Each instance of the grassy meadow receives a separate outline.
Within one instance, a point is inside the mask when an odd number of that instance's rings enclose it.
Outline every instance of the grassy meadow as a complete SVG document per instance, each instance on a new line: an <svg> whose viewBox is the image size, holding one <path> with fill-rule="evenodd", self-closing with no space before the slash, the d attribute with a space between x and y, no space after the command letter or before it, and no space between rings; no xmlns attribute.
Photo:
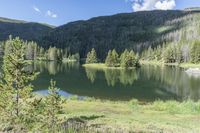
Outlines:
<svg viewBox="0 0 200 133"><path fill-rule="evenodd" d="M175 133L186 132L200 132L200 128L199 124L200 120L200 102L196 102L188 101L180 103L175 101L165 101L167 102L160 101L156 101L152 103L141 103L134 99L128 102L122 102L106 101L96 100L91 98L84 100L78 100L74 98L68 100L63 106L64 111L67 115L67 118L75 118L85 124L84 127L94 132L134 132L171 132ZM81 132L88 132L86 130Z"/></svg>

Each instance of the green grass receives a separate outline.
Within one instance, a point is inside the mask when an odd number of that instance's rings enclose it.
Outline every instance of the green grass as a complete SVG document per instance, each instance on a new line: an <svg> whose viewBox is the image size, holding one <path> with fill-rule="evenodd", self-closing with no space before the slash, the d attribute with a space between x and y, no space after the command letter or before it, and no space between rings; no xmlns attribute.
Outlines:
<svg viewBox="0 0 200 133"><path fill-rule="evenodd" d="M63 58L62 62L64 63L73 62L77 62L77 60L73 59Z"/></svg>
<svg viewBox="0 0 200 133"><path fill-rule="evenodd" d="M167 63L156 61L143 61L143 60L139 62L142 64L148 64L153 65L157 65L162 66L160 65L173 66L177 66L183 68L200 68L200 64L185 63L177 64L179 63Z"/></svg>
<svg viewBox="0 0 200 133"><path fill-rule="evenodd" d="M91 64L83 64L83 67L97 69L97 70L108 69L124 69L126 68L120 67L109 67L105 65L107 64L103 63L93 63ZM135 67L130 67L127 69L135 69Z"/></svg>
<svg viewBox="0 0 200 133"><path fill-rule="evenodd" d="M185 63L178 65L183 68L200 68L200 64L196 64L188 63Z"/></svg>
<svg viewBox="0 0 200 133"><path fill-rule="evenodd" d="M152 65L165 66L163 65L170 66L177 66L183 68L200 68L200 64L184 63L179 64L177 63L167 63L156 61L145 61L143 60L139 62L141 63L139 64L143 65L147 64ZM94 63L92 64L85 64L82 66L88 68L101 69L125 69L121 67L108 67L103 63ZM128 69L132 69L134 68L130 68Z"/></svg>
<svg viewBox="0 0 200 133"><path fill-rule="evenodd" d="M140 60L140 64L144 65L145 64L156 65L160 65L158 66L163 65L165 64L163 62L155 61L150 61Z"/></svg>
<svg viewBox="0 0 200 133"><path fill-rule="evenodd" d="M200 120L200 102L196 102L188 101L180 103L175 101L166 101L168 102L159 101L149 104L141 104L136 100L132 100L128 102L121 102L105 101L90 99L80 101L75 99L70 99L63 105L64 111L67 115L65 115L69 118L79 118L87 123L87 127L94 127L98 129L95 130L101 132L105 130L111 132L131 132L129 131L138 132L170 132L177 133L181 132L184 133L191 132L200 132L200 128L199 124Z"/></svg>
<svg viewBox="0 0 200 133"><path fill-rule="evenodd" d="M102 69L123 69L120 67L108 67L103 63L93 63L91 64L83 64L83 67L89 68Z"/></svg>

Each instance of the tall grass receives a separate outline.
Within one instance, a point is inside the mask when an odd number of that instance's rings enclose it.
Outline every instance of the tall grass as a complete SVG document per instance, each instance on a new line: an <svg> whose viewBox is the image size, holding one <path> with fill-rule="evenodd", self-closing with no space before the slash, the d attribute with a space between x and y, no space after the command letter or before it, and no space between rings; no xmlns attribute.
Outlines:
<svg viewBox="0 0 200 133"><path fill-rule="evenodd" d="M198 102L194 102L190 100L182 102L172 101L165 101L167 102L159 101L155 101L150 108L153 110L160 111L166 111L166 112L174 114L174 113L181 114L200 114L200 101Z"/></svg>

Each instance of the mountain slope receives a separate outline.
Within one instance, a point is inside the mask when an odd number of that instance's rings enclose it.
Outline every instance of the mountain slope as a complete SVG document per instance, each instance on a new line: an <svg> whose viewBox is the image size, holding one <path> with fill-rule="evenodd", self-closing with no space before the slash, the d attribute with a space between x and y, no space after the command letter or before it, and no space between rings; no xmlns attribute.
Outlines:
<svg viewBox="0 0 200 133"><path fill-rule="evenodd" d="M37 40L41 38L43 36L48 33L54 28L53 26L37 23L29 22L18 20L11 19L5 18L1 18L0 16L0 41L5 40L7 39L9 35L15 36L19 36L21 38L25 40Z"/></svg>
<svg viewBox="0 0 200 133"><path fill-rule="evenodd" d="M153 11L147 11L131 13L119 14L111 16L93 18L87 21L80 21L69 23L65 25L56 28L52 31L40 41L40 44L47 48L49 45L63 48L68 47L73 52L79 52L83 58L86 54L92 47L96 49L99 57L104 58L108 50L114 48L120 52L126 48L133 49L137 51L141 51L146 48L150 46L155 46L164 42L173 41L179 41L176 39L180 39L183 29L187 29L193 21L195 19L200 15L199 11L182 11L176 10L164 11L157 10Z"/></svg>
<svg viewBox="0 0 200 133"><path fill-rule="evenodd" d="M188 44L195 40L200 40L200 10L197 8L189 8L185 10L175 10L163 11L159 10L128 13L118 14L110 16L105 16L93 18L89 20L85 21L79 21L73 22L57 27L56 28L48 25L37 23L31 23L23 21L4 18L0 18L0 40L6 40L9 35L18 36L23 39L28 40L32 40L37 41L40 46L47 48L51 46L55 46L61 48L67 48L73 53L80 52L81 57L85 57L88 51L95 47L99 58L103 59L106 55L109 50L115 48L118 52L122 52L125 49L133 49L138 52L142 51L150 46L153 47L164 44L173 43L177 43Z"/></svg>

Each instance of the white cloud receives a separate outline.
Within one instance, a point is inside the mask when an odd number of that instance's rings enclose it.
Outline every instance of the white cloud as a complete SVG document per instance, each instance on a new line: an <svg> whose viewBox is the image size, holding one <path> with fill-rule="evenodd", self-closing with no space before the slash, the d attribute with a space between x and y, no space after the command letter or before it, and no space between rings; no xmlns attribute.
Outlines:
<svg viewBox="0 0 200 133"><path fill-rule="evenodd" d="M159 1L155 4L155 8L158 9L164 10L173 9L176 5L175 1L173 0L166 0L162 1Z"/></svg>
<svg viewBox="0 0 200 133"><path fill-rule="evenodd" d="M176 4L175 0L130 0L132 3L132 7L134 11L138 11L151 10L157 9L164 10L173 9L176 5Z"/></svg>
<svg viewBox="0 0 200 133"><path fill-rule="evenodd" d="M33 9L37 12L41 13L40 9L35 6L33 6Z"/></svg>
<svg viewBox="0 0 200 133"><path fill-rule="evenodd" d="M46 13L46 15L53 18L57 18L57 14L53 13L52 11L48 10Z"/></svg>

